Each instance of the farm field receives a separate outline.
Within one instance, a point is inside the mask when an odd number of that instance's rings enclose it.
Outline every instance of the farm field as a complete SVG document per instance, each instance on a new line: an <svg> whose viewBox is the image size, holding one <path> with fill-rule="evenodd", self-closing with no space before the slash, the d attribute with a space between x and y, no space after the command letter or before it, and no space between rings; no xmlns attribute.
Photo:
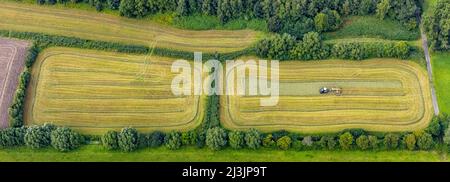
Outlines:
<svg viewBox="0 0 450 182"><path fill-rule="evenodd" d="M278 105L271 107L260 107L259 102L262 96L235 96L221 97L221 120L224 127L231 129L241 129L256 128L263 131L290 130L304 133L335 132L348 128L360 128L372 131L409 131L426 127L433 114L429 84L425 71L417 64L406 61L383 59L373 59L368 61L356 62L333 60L317 62L280 62L280 96ZM333 94L323 95L319 94L320 87L336 87L342 89L342 94L338 96Z"/></svg>
<svg viewBox="0 0 450 182"><path fill-rule="evenodd" d="M160 48L165 48L185 51L222 52L231 52L241 50L250 46L262 37L262 33L250 30L238 30L234 31L220 30L199 31L183 30L150 22L124 18L106 14L101 14L83 10L55 8L35 5L14 3L2 1L0 5L0 29L4 30L8 30L45 33L67 36L72 36L87 39L137 44L147 46L155 44Z"/></svg>
<svg viewBox="0 0 450 182"><path fill-rule="evenodd" d="M163 147L157 148L148 148L139 150L132 153L128 153L116 151L109 151L97 145L87 145L71 152L63 153L50 149L35 150L23 147L6 149L0 150L0 161L4 162L13 161L22 161L31 162L46 161L57 162L68 161L72 162L91 161L110 162L114 161L121 162L141 162L145 161L154 162L165 162L169 161L174 162L276 162L333 162L382 162L380 161L391 162L399 161L406 162L449 162L448 158L444 155L436 151L340 151L319 151L315 150L311 151L298 151L292 150L284 151L273 149L260 148L257 152L250 149L233 150L228 148L220 151L214 151L204 148L200 149L193 147L184 147L178 150L170 150Z"/></svg>
<svg viewBox="0 0 450 182"><path fill-rule="evenodd" d="M12 103L17 86L19 76L23 69L24 65L24 61L28 44L27 42L2 38L0 38L0 128L8 127L8 109Z"/></svg>
<svg viewBox="0 0 450 182"><path fill-rule="evenodd" d="M32 69L32 75L26 101L25 118L26 124L41 124L48 122L58 125L68 126L89 134L101 134L111 129L120 129L124 127L132 126L142 131L150 131L155 130L168 131L176 129L185 131L193 129L200 124L204 108L203 103L203 97L197 96L174 96L171 91L171 82L176 73L171 73L170 67L173 59L153 56L139 56L79 49L59 48L50 48L41 53Z"/></svg>
<svg viewBox="0 0 450 182"><path fill-rule="evenodd" d="M432 60L433 69L434 81L436 89L439 106L440 110L445 113L450 113L450 93L447 88L450 88L450 53L448 52L432 52L431 58Z"/></svg>

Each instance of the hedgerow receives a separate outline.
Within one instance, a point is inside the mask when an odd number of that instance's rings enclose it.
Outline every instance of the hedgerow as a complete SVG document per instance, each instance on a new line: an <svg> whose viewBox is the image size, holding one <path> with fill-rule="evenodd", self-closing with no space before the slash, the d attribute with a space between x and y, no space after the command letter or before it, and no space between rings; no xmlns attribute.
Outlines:
<svg viewBox="0 0 450 182"><path fill-rule="evenodd" d="M271 36L262 40L257 44L255 49L258 56L265 58L281 60L318 60L332 58L359 60L370 58L393 58L408 59L414 49L405 42L404 41L394 42L342 42L325 44L318 33L314 32L309 32L303 36L302 41L297 41L291 36L287 34Z"/></svg>
<svg viewBox="0 0 450 182"><path fill-rule="evenodd" d="M151 49L148 47L141 45L134 45L114 42L110 42L84 39L73 37L55 35L51 35L42 33L9 31L5 30L0 30L0 36L7 37L29 40L33 41L36 47L43 49L53 46L71 47L76 48L101 50L119 52L123 53L144 54L148 54L151 52L156 55L161 56L167 57L178 58L189 60L193 60L195 55L191 52L175 50L164 48L160 48L158 47ZM233 59L244 55L253 54L254 49L252 47L234 52L224 53L202 53L203 60L215 59L215 58L219 57L223 60Z"/></svg>

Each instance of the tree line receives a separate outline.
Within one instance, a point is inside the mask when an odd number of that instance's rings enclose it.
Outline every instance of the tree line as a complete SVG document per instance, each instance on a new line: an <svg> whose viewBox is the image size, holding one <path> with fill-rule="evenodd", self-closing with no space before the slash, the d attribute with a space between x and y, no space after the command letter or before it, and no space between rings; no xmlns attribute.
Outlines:
<svg viewBox="0 0 450 182"><path fill-rule="evenodd" d="M389 57L405 59L408 58L412 49L405 41L393 42L341 42L330 44L324 43L319 33L315 32L307 32L301 40L297 40L292 36L288 34L276 35L265 38L256 44L255 50L257 55L263 58L282 60L317 60L326 59L331 57L333 58L359 60L376 57Z"/></svg>
<svg viewBox="0 0 450 182"><path fill-rule="evenodd" d="M432 49L437 50L446 51L450 50L450 0L438 0L431 14L425 16L423 21L424 26L423 26L426 33L430 41L429 42Z"/></svg>
<svg viewBox="0 0 450 182"><path fill-rule="evenodd" d="M270 133L262 133L255 129L250 129L245 131L233 130L227 130L218 126L207 129L205 138L199 137L198 133L194 131L183 132L175 131L165 133L157 131L146 134L139 133L135 128L124 128L120 132L114 131L110 131L103 135L101 139L103 147L110 150L120 150L128 152L147 147L158 147L163 146L171 150L175 150L179 149L183 146L196 146L199 148L206 147L211 150L217 151L229 147L233 149L240 149L247 148L255 150L262 147L285 150L291 149L298 150L394 150L398 149L407 150L429 150L437 147L443 142L448 146L450 146L448 125L450 117L444 114L433 119L428 128L412 132L394 133L374 133L367 132L361 129L352 129L333 134L319 135L302 135L295 133L284 131L278 131ZM198 145L198 143L204 143L205 145Z"/></svg>
<svg viewBox="0 0 450 182"><path fill-rule="evenodd" d="M194 146L201 148L206 147L211 150L221 150L227 147L234 149L240 149L247 148L251 149L268 148L286 150L290 149L297 150L394 150L398 149L407 150L429 150L438 147L442 144L447 147L450 147L450 132L448 125L450 121L450 117L443 113L441 116L433 118L429 126L425 129L412 132L392 133L381 133L367 132L361 129L349 129L335 134L315 135L303 135L296 133L284 131L278 131L270 133L262 133L255 129L250 129L245 131L233 130L227 130L218 126L212 127L207 129L204 137L200 137L200 133L195 130L184 132L175 131L164 133L165 132L156 131L149 133L142 133L131 127L124 128L120 131L108 131L99 138L101 144L105 149L112 150L120 150L126 152L131 152L141 148L152 147L165 147L171 150L175 150L179 149L183 146ZM83 144L88 143L90 137L82 135L67 127L58 127L52 124L47 123L42 125L37 125L26 127L11 127L0 130L0 147L26 146L32 149L40 149L50 147L62 152L67 152L76 149Z"/></svg>
<svg viewBox="0 0 450 182"><path fill-rule="evenodd" d="M341 17L353 15L377 15L380 19L389 18L394 19L401 22L411 29L417 28L418 22L417 16L421 14L422 0L275 0L277 1L269 0L70 0L73 4L81 2L88 3L100 11L104 8L108 8L114 10L118 10L120 15L133 18L140 18L150 14L169 12L174 12L179 16L187 16L197 14L216 16L223 24L234 19L242 18L247 20L252 18L263 19L267 21L269 30L273 32L284 33L288 33L297 37L302 37L304 33L315 31L319 32L336 30L341 24ZM69 0L37 0L38 4L44 4L67 3Z"/></svg>
<svg viewBox="0 0 450 182"><path fill-rule="evenodd" d="M78 133L69 128L65 127L58 127L54 125L50 124L46 124L42 125L36 125L28 127L12 127L0 130L0 147L26 146L33 149L39 149L46 148L50 146L59 151L63 152L67 152L73 150L77 148L84 143L84 137Z"/></svg>

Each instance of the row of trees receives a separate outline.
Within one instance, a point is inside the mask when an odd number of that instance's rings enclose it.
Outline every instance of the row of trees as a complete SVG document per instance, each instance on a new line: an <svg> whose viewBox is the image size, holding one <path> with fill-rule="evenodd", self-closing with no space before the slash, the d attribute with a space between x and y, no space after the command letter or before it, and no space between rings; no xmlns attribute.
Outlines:
<svg viewBox="0 0 450 182"><path fill-rule="evenodd" d="M450 50L450 0L438 0L438 1L431 14L424 16L424 28L430 41L429 41L432 49L446 51Z"/></svg>
<svg viewBox="0 0 450 182"><path fill-rule="evenodd" d="M113 150L119 149L128 152L144 147L155 147L164 146L171 150L176 150L183 146L196 146L200 148L205 146L211 150L220 150L226 147L234 149L240 149L244 148L255 149L262 147L286 150L292 148L298 150L391 150L399 149L416 150L430 150L443 141L450 142L448 126L450 119L446 113L433 119L428 128L418 131L406 133L368 133L360 129L354 129L331 135L302 136L298 134L285 131L280 131L264 134L255 129L251 129L246 131L229 131L217 126L206 129L206 134L204 138L200 137L200 133L197 131L181 132L173 131L166 134L158 131L146 134L139 133L135 128L125 128L120 132L110 131L101 137L102 144L106 149ZM199 143L204 143L204 145L199 145Z"/></svg>
<svg viewBox="0 0 450 182"><path fill-rule="evenodd" d="M317 32L309 32L303 36L302 40L298 41L292 36L288 34L277 35L261 40L256 46L256 54L261 57L265 58L281 60L316 60L325 59L331 57L343 59L347 59L360 60L372 57L392 57L404 59L408 58L411 51L411 47L407 43L402 41L398 42L343 42L332 44L325 44Z"/></svg>
<svg viewBox="0 0 450 182"><path fill-rule="evenodd" d="M33 44L30 48L28 52L28 54L25 60L25 67L19 78L19 81L13 101L8 111L9 117L9 125L12 127L19 127L23 126L23 121L25 98L26 90L30 79L31 73L30 74L31 67L36 59L37 56L39 52L39 48L35 45Z"/></svg>
<svg viewBox="0 0 450 182"><path fill-rule="evenodd" d="M42 125L38 125L29 127L18 127L14 128L12 127L0 130L0 147L5 147L20 146L24 145L33 149L37 149L44 148L51 146L57 150L63 152L65 152L73 150L80 146L83 142L83 137L76 132L66 127L57 127L51 124L46 124Z"/></svg>
<svg viewBox="0 0 450 182"><path fill-rule="evenodd" d="M355 129L332 135L314 136L302 136L298 134L285 131L279 131L271 133L263 134L255 129L251 129L246 131L228 131L220 127L213 127L206 130L206 136L202 139L199 132L194 130L186 132L180 132L174 131L166 134L162 132L156 131L148 134L140 133L135 128L124 128L120 132L114 131L109 131L101 137L101 143L107 150L121 150L126 152L130 152L139 148L164 146L172 150L178 149L182 146L196 146L200 148L205 146L212 150L220 150L228 146L234 149L240 149L244 148L257 149L261 147L274 148L285 150L292 148L299 150L351 150L355 149L362 150L377 150L381 149L390 150L398 149L419 150L428 150L433 148L436 144L443 143L450 147L450 131L448 127L450 119L448 115L444 114L439 117L434 118L427 129L408 133L388 133L384 134L380 133L369 134L363 130ZM57 127L51 124L45 124L39 126L8 128L0 130L0 147L25 146L35 149L45 148L51 146L57 150L63 152L74 150L84 142L84 137L72 130L66 127ZM198 145L202 143L205 145Z"/></svg>

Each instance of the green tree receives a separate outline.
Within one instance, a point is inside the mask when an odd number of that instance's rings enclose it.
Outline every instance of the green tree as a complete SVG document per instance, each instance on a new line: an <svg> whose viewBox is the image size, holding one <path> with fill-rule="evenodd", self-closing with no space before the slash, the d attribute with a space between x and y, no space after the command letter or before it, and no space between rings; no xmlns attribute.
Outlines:
<svg viewBox="0 0 450 182"><path fill-rule="evenodd" d="M432 49L437 50L445 51L450 50L450 0L438 0L435 7L432 9L432 13L424 17L423 22L425 32L426 32Z"/></svg>
<svg viewBox="0 0 450 182"><path fill-rule="evenodd" d="M310 32L306 34L305 34L303 38L302 42L297 43L293 49L291 51L291 57L294 58L304 60L317 60L325 58L329 56L329 52L328 48L324 45L321 39L319 34L316 32Z"/></svg>
<svg viewBox="0 0 450 182"><path fill-rule="evenodd" d="M260 147L261 143L261 134L257 130L253 128L246 132L245 137L245 141L248 148L253 149L258 149Z"/></svg>
<svg viewBox="0 0 450 182"><path fill-rule="evenodd" d="M147 5L147 0L135 0L135 12L134 10L135 17L136 17L140 18L145 16L146 14L147 16L147 10L148 12Z"/></svg>
<svg viewBox="0 0 450 182"><path fill-rule="evenodd" d="M177 15L181 16L185 16L189 15L190 11L189 13L189 7L188 0L178 0L178 5L176 10L177 14Z"/></svg>
<svg viewBox="0 0 450 182"><path fill-rule="evenodd" d="M122 0L107 0L108 7L113 10L118 10L120 5L120 1Z"/></svg>
<svg viewBox="0 0 450 182"><path fill-rule="evenodd" d="M406 146L408 150L414 150L416 147L416 138L414 134L409 134L404 137L404 138Z"/></svg>
<svg viewBox="0 0 450 182"><path fill-rule="evenodd" d="M136 8L135 4L136 4L135 0L121 0L120 3L119 8L119 12L120 16L132 17L136 17Z"/></svg>
<svg viewBox="0 0 450 182"><path fill-rule="evenodd" d="M348 132L345 133L341 135L340 135L339 139L339 143L341 147L343 150L347 150L351 149L352 146L354 141L352 134Z"/></svg>
<svg viewBox="0 0 450 182"><path fill-rule="evenodd" d="M26 146L27 146L34 149L43 148L49 146L51 143L51 132L57 128L53 125L49 124L45 124L41 126L32 126L28 128L25 135L24 134L24 139Z"/></svg>
<svg viewBox="0 0 450 182"><path fill-rule="evenodd" d="M336 143L335 137L329 136L325 136L321 137L321 138L319 142L318 142L321 148L323 149L334 150L336 146L337 142Z"/></svg>
<svg viewBox="0 0 450 182"><path fill-rule="evenodd" d="M342 6L342 14L346 16L349 15L351 10L350 9L350 4L349 0L345 0L345 1Z"/></svg>
<svg viewBox="0 0 450 182"><path fill-rule="evenodd" d="M385 148L389 150L396 149L398 147L399 143L399 136L395 134L387 134L384 138L384 144Z"/></svg>
<svg viewBox="0 0 450 182"><path fill-rule="evenodd" d="M101 140L103 147L109 150L114 150L118 149L118 135L119 135L117 131L109 131L103 135L101 139Z"/></svg>
<svg viewBox="0 0 450 182"><path fill-rule="evenodd" d="M244 147L245 145L244 137L244 133L240 131L230 131L228 137L229 135L229 139L228 140L231 147L231 148L236 149L240 149Z"/></svg>
<svg viewBox="0 0 450 182"><path fill-rule="evenodd" d="M14 128L9 127L11 128L0 129L0 147L5 147L20 146L25 144L24 137L24 136L26 132L26 127Z"/></svg>
<svg viewBox="0 0 450 182"><path fill-rule="evenodd" d="M450 128L447 128L447 130L445 132L443 140L444 143L447 147L448 148L450 149Z"/></svg>
<svg viewBox="0 0 450 182"><path fill-rule="evenodd" d="M149 147L157 147L161 146L164 142L164 137L165 137L164 133L163 133L159 131L153 131L155 132L151 133L149 140Z"/></svg>
<svg viewBox="0 0 450 182"><path fill-rule="evenodd" d="M278 148L283 149L281 150L285 150L289 149L292 143L292 141L290 137L288 136L284 136L280 138L279 138L276 143L277 143Z"/></svg>
<svg viewBox="0 0 450 182"><path fill-rule="evenodd" d="M360 136L356 139L356 143L358 147L362 150L366 150L370 147L369 142L370 144L369 139L366 135L362 135Z"/></svg>
<svg viewBox="0 0 450 182"><path fill-rule="evenodd" d="M56 129L51 132L51 145L57 150L63 152L65 152L73 150L77 148L81 145L80 140L81 142L81 136L77 133L71 129L66 127L61 127Z"/></svg>
<svg viewBox="0 0 450 182"><path fill-rule="evenodd" d="M216 15L217 9L217 0L203 0L202 6L202 10L203 14L208 15Z"/></svg>
<svg viewBox="0 0 450 182"><path fill-rule="evenodd" d="M323 13L320 13L316 15L314 19L315 25L315 29L319 32L323 32L328 31L329 27L328 20L328 15Z"/></svg>
<svg viewBox="0 0 450 182"><path fill-rule="evenodd" d="M374 8L374 2L376 1L372 0L362 0L360 4L359 13L361 15L367 15L372 13Z"/></svg>
<svg viewBox="0 0 450 182"><path fill-rule="evenodd" d="M169 133L165 136L165 144L168 149L172 150L176 150L180 148L182 144L181 138L181 134L179 132L173 131Z"/></svg>
<svg viewBox="0 0 450 182"><path fill-rule="evenodd" d="M415 132L415 136L417 137L417 145L420 150L428 150L432 148L434 144L434 142L431 134L428 133L423 131L419 131L421 132Z"/></svg>
<svg viewBox="0 0 450 182"><path fill-rule="evenodd" d="M391 6L390 0L381 0L380 3L377 4L376 15L378 18L383 19L385 18Z"/></svg>
<svg viewBox="0 0 450 182"><path fill-rule="evenodd" d="M127 127L129 128L123 128L121 132L119 133L118 138L118 145L121 150L126 152L130 152L136 150L138 147L138 133L136 129Z"/></svg>
<svg viewBox="0 0 450 182"><path fill-rule="evenodd" d="M368 138L369 142L369 146L370 148L375 150L378 149L379 143L379 141L377 137L375 136L369 135Z"/></svg>
<svg viewBox="0 0 450 182"><path fill-rule="evenodd" d="M227 142L227 134L225 130L219 127L215 127L215 128L208 129L206 135L206 145L212 150L219 150L226 146Z"/></svg>
<svg viewBox="0 0 450 182"><path fill-rule="evenodd" d="M396 57L399 58L404 59L408 58L410 50L409 46L408 45L405 41L401 41L396 43L395 42L394 48L396 52L395 53Z"/></svg>
<svg viewBox="0 0 450 182"><path fill-rule="evenodd" d="M265 136L262 141L262 145L265 147L272 147L276 146L276 142L275 142L272 134L269 134Z"/></svg>

